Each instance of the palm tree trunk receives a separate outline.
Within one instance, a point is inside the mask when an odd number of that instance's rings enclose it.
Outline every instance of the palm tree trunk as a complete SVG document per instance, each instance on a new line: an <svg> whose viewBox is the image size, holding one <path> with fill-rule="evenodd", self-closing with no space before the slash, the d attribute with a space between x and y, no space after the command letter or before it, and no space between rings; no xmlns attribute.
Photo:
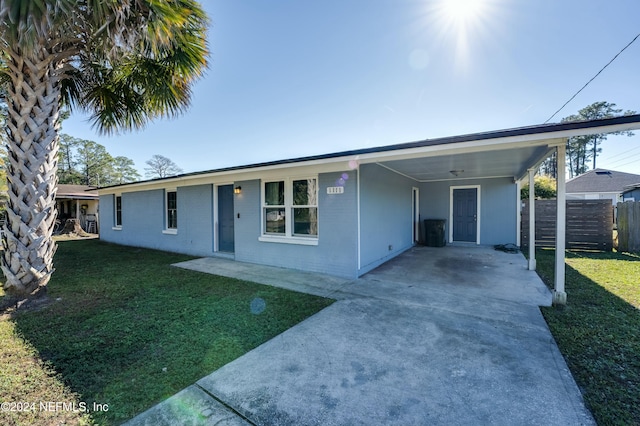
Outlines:
<svg viewBox="0 0 640 426"><path fill-rule="evenodd" d="M7 173L9 202L7 208L8 219L4 228L2 241L3 249L1 266L6 278L4 288L10 294L18 296L33 295L44 291L53 271L53 257L57 246L52 238L56 218L55 199L57 180L59 109L61 96L58 73L53 55L43 49L32 55L23 55L18 51L7 51L11 80L8 99L9 116L7 125L8 141L8 158Z"/></svg>

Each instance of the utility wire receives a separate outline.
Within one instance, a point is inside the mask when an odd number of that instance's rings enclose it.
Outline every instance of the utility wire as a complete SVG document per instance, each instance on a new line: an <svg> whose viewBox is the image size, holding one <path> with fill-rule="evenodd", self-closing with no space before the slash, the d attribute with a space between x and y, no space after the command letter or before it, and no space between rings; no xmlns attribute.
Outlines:
<svg viewBox="0 0 640 426"><path fill-rule="evenodd" d="M619 157L623 155L629 155L632 151L636 151L640 149L640 146L636 146L638 147L635 147L617 154L610 157L609 156L609 160ZM614 160L616 161L618 161L623 160L621 161L627 160L628 157L626 157L619 160ZM639 155L640 153L637 153L633 155Z"/></svg>
<svg viewBox="0 0 640 426"><path fill-rule="evenodd" d="M637 163L637 160L635 160L622 164L617 165L616 167L621 167L631 164Z"/></svg>
<svg viewBox="0 0 640 426"><path fill-rule="evenodd" d="M632 44L640 37L640 33L635 36L631 42L630 42L611 59L603 68L598 71L594 77L593 77L580 89L552 115L544 122L546 124L566 106L583 90L596 78L625 50Z"/></svg>
<svg viewBox="0 0 640 426"><path fill-rule="evenodd" d="M636 154L628 156L629 157L619 159L612 161L607 161L607 164L613 165L617 165L619 163L627 161L631 159L634 159L630 162L636 162L638 161L636 158L640 157L640 153L636 153Z"/></svg>

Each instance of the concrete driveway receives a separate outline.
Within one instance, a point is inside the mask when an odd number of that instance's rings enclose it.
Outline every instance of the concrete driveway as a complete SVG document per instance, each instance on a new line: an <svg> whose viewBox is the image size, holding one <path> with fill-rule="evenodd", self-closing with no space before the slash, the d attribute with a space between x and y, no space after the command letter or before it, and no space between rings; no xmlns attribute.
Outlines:
<svg viewBox="0 0 640 426"><path fill-rule="evenodd" d="M526 261L522 255L498 252L488 248L466 247L425 248L418 246L354 282L319 275L245 264L219 259L199 259L179 266L295 288L339 299L336 303L204 378L188 388L130 421L129 425L181 424L340 425L515 425L595 425L537 306L551 304L551 295L535 273L526 270Z"/></svg>

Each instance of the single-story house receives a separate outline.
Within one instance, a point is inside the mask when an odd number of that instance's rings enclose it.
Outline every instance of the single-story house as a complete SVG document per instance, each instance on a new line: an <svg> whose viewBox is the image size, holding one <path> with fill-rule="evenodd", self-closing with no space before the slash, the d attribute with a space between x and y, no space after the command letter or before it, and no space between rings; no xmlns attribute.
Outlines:
<svg viewBox="0 0 640 426"><path fill-rule="evenodd" d="M640 182L640 175L597 168L567 181L566 186L566 191L567 200L587 200L610 199L613 205L615 205L623 200L622 194L627 186Z"/></svg>
<svg viewBox="0 0 640 426"><path fill-rule="evenodd" d="M626 186L622 194L622 197L623 201L640 201L640 179L639 182L634 184Z"/></svg>
<svg viewBox="0 0 640 426"><path fill-rule="evenodd" d="M59 184L57 188L56 197L56 206L58 213L58 218L63 224L66 219L74 218L79 219L81 227L88 232L98 233L99 195L96 187L84 185Z"/></svg>
<svg viewBox="0 0 640 426"><path fill-rule="evenodd" d="M101 222L101 239L109 242L178 252L200 256L223 256L236 260L356 278L408 249L421 239L421 222L425 219L445 220L445 237L448 244L488 245L520 243L520 182L528 176L531 183L538 165L557 149L559 161L559 197L564 198L565 143L570 136L628 130L640 128L640 115L571 123L549 124L426 140L408 143L225 168L100 188ZM560 272L556 288L556 300L561 304L566 298L564 291L564 250L558 250ZM558 207L559 245L564 248L564 202Z"/></svg>

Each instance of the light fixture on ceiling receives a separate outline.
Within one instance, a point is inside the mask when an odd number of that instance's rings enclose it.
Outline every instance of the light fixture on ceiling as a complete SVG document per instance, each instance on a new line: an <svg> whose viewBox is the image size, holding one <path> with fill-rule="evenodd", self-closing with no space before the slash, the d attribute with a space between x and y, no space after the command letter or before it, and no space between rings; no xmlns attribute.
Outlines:
<svg viewBox="0 0 640 426"><path fill-rule="evenodd" d="M450 170L450 173L456 177L457 177L462 173L465 171L463 170Z"/></svg>

